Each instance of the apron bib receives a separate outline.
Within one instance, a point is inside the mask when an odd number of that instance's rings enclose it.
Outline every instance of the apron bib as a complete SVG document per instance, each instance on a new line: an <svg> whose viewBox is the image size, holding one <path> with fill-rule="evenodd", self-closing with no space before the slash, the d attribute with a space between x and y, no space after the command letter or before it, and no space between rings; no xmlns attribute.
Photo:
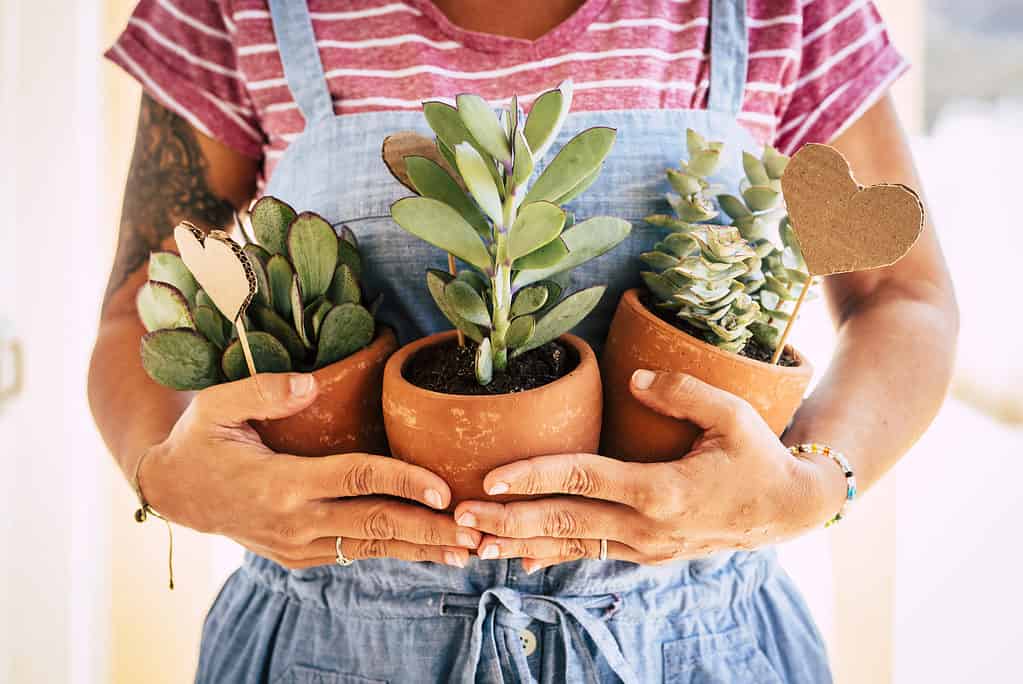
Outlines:
<svg viewBox="0 0 1023 684"><path fill-rule="evenodd" d="M651 567L621 562L579 561L527 575L518 561L471 561L467 569L383 559L292 572L251 553L223 590L207 619L197 682L323 682L351 684L381 682L757 682L830 682L823 646L799 596L769 550L718 555L706 560ZM370 298L385 295L378 319L395 330L402 343L450 328L425 288L426 268L447 269L446 254L402 231L390 218L390 204L410 193L391 176L380 157L383 138L404 129L433 137L420 110L335 115L305 1L270 0L271 13L288 85L307 123L280 160L264 191L289 203L298 211L316 211L337 226L346 224L356 233L366 265L364 281ZM745 86L748 50L745 0L712 0L709 110L629 110L571 113L538 172L573 135L593 125L617 127L618 139L596 184L567 206L580 221L595 215L615 215L633 223L632 235L612 251L573 271L570 292L600 283L609 286L599 306L575 331L599 351L622 291L639 284L639 257L666 233L641 221L645 215L667 212L665 168L678 166L687 126L726 144L730 156L715 179L734 188L742 177L741 150L759 153L759 146L736 121Z"/></svg>

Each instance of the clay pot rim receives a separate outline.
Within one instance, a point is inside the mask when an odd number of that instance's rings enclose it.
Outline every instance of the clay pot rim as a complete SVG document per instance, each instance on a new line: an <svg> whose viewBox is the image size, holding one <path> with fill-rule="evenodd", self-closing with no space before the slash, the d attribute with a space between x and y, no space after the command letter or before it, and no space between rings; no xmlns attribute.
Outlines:
<svg viewBox="0 0 1023 684"><path fill-rule="evenodd" d="M727 351L703 341L668 323L663 320L647 308L640 299L641 288L637 287L627 290L622 296L622 301L653 326L685 337L688 342L700 348L710 355L759 370L770 369L777 373L797 375L802 375L813 372L812 366L805 357L794 347L790 344L786 344L786 348L797 362L796 366L782 366L778 364L772 364L732 352Z"/></svg>
<svg viewBox="0 0 1023 684"><path fill-rule="evenodd" d="M389 358L385 367L383 380L386 397L387 392L386 388L389 383L400 383L429 398L436 398L458 403L491 402L503 401L513 397L517 400L546 390L557 385L574 381L578 375L588 370L600 373L596 356L589 344L577 336L567 333L560 336L558 340L572 347L579 355L579 362L573 370L554 381L533 389L512 393L477 395L450 394L426 389L412 383L403 376L404 366L423 348L443 343L448 340L455 338L458 333L454 330L448 330L421 338L401 347Z"/></svg>
<svg viewBox="0 0 1023 684"><path fill-rule="evenodd" d="M319 380L324 376L333 375L338 369L348 365L355 365L364 360L373 360L366 357L376 357L390 346L397 350L397 339L394 332L390 327L378 324L374 337L370 343L361 349L346 357L326 366L309 372Z"/></svg>

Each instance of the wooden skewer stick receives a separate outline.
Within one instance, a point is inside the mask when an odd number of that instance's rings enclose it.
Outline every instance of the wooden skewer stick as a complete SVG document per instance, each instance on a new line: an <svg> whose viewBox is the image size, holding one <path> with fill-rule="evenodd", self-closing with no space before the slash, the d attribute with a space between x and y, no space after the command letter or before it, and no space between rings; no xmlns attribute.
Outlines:
<svg viewBox="0 0 1023 684"><path fill-rule="evenodd" d="M235 323L236 328L250 376L254 376L257 373L243 322L243 314L240 314Z"/></svg>
<svg viewBox="0 0 1023 684"><path fill-rule="evenodd" d="M800 310L802 304L809 290L813 283L813 279L811 275L808 280L804 285L797 300L791 315L787 324L783 331L781 338L771 360L771 364L777 364L783 352L787 339Z"/></svg>
<svg viewBox="0 0 1023 684"><path fill-rule="evenodd" d="M457 276L457 271L454 257L450 253L447 255L448 259L448 265L449 273L453 276ZM456 325L456 330L459 347L465 347L465 342L464 333Z"/></svg>

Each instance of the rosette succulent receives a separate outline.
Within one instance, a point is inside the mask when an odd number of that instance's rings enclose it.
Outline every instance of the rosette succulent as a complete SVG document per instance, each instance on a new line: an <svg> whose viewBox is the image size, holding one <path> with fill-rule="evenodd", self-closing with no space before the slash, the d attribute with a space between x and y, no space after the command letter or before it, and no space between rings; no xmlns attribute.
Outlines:
<svg viewBox="0 0 1023 684"><path fill-rule="evenodd" d="M526 118L514 98L499 116L479 95L458 95L455 107L441 102L424 103L424 114L436 137L436 145L452 173L436 162L421 156L405 157L406 172L418 196L400 200L392 206L391 215L401 228L459 258L467 267L456 275L438 270L427 271L427 285L438 307L454 326L476 343L476 377L485 386L518 355L546 344L573 328L597 305L605 287L591 287L564 297L562 276L573 268L608 251L627 236L632 226L626 221L610 217L594 217L578 223L561 206L585 191L596 179L617 135L613 128L593 127L580 133L566 143L531 184L534 171L559 134L572 101L570 82L539 95Z"/></svg>
<svg viewBox="0 0 1023 684"><path fill-rule="evenodd" d="M709 142L690 128L687 132L688 161L667 172L669 181L677 193L667 197L676 215L652 215L646 221L674 231L641 257L652 270L641 274L658 307L672 311L705 341L732 352L741 353L751 338L772 351L777 347L781 330L791 315L792 304L811 282L785 211L780 180L789 158L767 145L760 158L743 152L744 177L736 195L725 193L723 188L707 181L720 166L723 143ZM719 218L720 210L731 220L730 226L709 222Z"/></svg>
<svg viewBox="0 0 1023 684"><path fill-rule="evenodd" d="M369 344L375 332L374 317L364 305L360 279L362 263L354 233L345 227L339 236L329 222L313 212L297 214L288 204L267 195L254 204L250 213L252 230L259 243L246 239L244 250L258 286L245 314L245 325L255 365L259 372L312 371L340 360ZM195 390L248 376L248 370L233 322L220 312L176 253L161 251L150 254L147 281L137 295L137 311L148 332L142 339L142 362L149 375L159 383L177 390Z"/></svg>

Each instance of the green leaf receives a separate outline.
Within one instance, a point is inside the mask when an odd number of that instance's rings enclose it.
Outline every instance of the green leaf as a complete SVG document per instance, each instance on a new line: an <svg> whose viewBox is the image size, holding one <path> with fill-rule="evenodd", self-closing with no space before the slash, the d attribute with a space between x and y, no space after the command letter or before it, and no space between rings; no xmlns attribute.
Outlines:
<svg viewBox="0 0 1023 684"><path fill-rule="evenodd" d="M719 168L721 161L721 149L706 148L691 156L687 164L686 169L690 174L703 178L712 174Z"/></svg>
<svg viewBox="0 0 1023 684"><path fill-rule="evenodd" d="M468 143L462 143L455 148L455 156L459 172L476 202L497 226L503 225L503 207L498 189L487 167L488 162Z"/></svg>
<svg viewBox="0 0 1023 684"><path fill-rule="evenodd" d="M536 322L533 316L528 315L524 315L513 319L509 325L506 335L506 344L508 348L515 349L526 345L534 334Z"/></svg>
<svg viewBox="0 0 1023 684"><path fill-rule="evenodd" d="M342 239L338 241L338 263L348 265L357 279L362 278L362 258L356 246L347 240Z"/></svg>
<svg viewBox="0 0 1023 684"><path fill-rule="evenodd" d="M150 252L148 271L149 280L166 283L174 287L183 295L190 306L195 305L195 295L199 289L199 285L178 254L165 251Z"/></svg>
<svg viewBox="0 0 1023 684"><path fill-rule="evenodd" d="M192 313L197 330L220 349L224 348L230 339L231 325L214 307L202 305L195 307Z"/></svg>
<svg viewBox="0 0 1023 684"><path fill-rule="evenodd" d="M679 265L679 260L675 257L662 251L656 250L648 252L642 253L639 258L649 266L657 271L662 271Z"/></svg>
<svg viewBox="0 0 1023 684"><path fill-rule="evenodd" d="M471 94L464 94L456 96L456 102L458 114L466 128L483 149L495 158L505 164L511 163L511 152L506 135L492 108L484 99L477 95Z"/></svg>
<svg viewBox="0 0 1023 684"><path fill-rule="evenodd" d="M324 318L334 305L324 297L320 297L308 306L305 313L305 328L310 340L315 344L318 339L320 328Z"/></svg>
<svg viewBox="0 0 1023 684"><path fill-rule="evenodd" d="M181 391L197 391L216 384L220 381L220 349L192 328L177 328L151 332L143 336L141 343L141 354L143 367L151 378L162 385Z"/></svg>
<svg viewBox="0 0 1023 684"><path fill-rule="evenodd" d="M516 349L513 355L515 356L543 345L568 332L586 317L598 303L605 290L605 286L595 286L573 294L563 300L536 322L533 334L528 343Z"/></svg>
<svg viewBox="0 0 1023 684"><path fill-rule="evenodd" d="M707 148L707 142L704 137L694 130L687 127L686 136L687 151L690 157L692 157Z"/></svg>
<svg viewBox="0 0 1023 684"><path fill-rule="evenodd" d="M524 206L518 215L508 237L507 252L507 258L514 260L531 253L554 240L560 235L566 220L565 212L555 204L541 201L532 203Z"/></svg>
<svg viewBox="0 0 1023 684"><path fill-rule="evenodd" d="M567 204L582 194L594 184L600 175L603 167L599 165L592 173L581 181L570 191L556 200L555 203L561 205Z"/></svg>
<svg viewBox="0 0 1023 684"><path fill-rule="evenodd" d="M485 386L491 383L493 375L493 353L490 338L484 338L477 348L475 362L475 371L477 380L479 384Z"/></svg>
<svg viewBox="0 0 1023 684"><path fill-rule="evenodd" d="M446 285L455 279L449 274L435 269L427 269L427 285L430 293L439 309L451 324L463 332L468 337L478 343L483 339L483 335L477 326L461 318L454 310L447 298L445 291Z"/></svg>
<svg viewBox="0 0 1023 684"><path fill-rule="evenodd" d="M210 297L206 294L204 290L200 289L196 292L195 299L195 306L207 306L214 309L216 311L220 311L218 309Z"/></svg>
<svg viewBox="0 0 1023 684"><path fill-rule="evenodd" d="M261 306L253 306L251 313L254 321L260 329L276 338L285 347L293 361L301 361L305 356L307 350L294 327L272 310Z"/></svg>
<svg viewBox="0 0 1023 684"><path fill-rule="evenodd" d="M765 186L769 184L770 178L764 164L756 156L744 151L742 157L744 171L750 183L755 186Z"/></svg>
<svg viewBox="0 0 1023 684"><path fill-rule="evenodd" d="M338 233L338 237L348 243L357 250L359 246L357 238L353 230L348 225L342 224Z"/></svg>
<svg viewBox="0 0 1023 684"><path fill-rule="evenodd" d="M274 254L267 263L266 269L271 295L271 300L277 313L286 320L292 316L291 299L291 293L292 281L295 275L290 263L283 254Z"/></svg>
<svg viewBox="0 0 1023 684"><path fill-rule="evenodd" d="M547 302L551 292L545 284L537 284L521 289L514 297L510 313L513 318L533 313L544 307Z"/></svg>
<svg viewBox="0 0 1023 684"><path fill-rule="evenodd" d="M368 345L373 339L375 325L372 315L363 307L356 304L349 303L335 306L328 311L321 324L315 367L320 368L347 357Z"/></svg>
<svg viewBox="0 0 1023 684"><path fill-rule="evenodd" d="M572 99L572 81L564 81L557 89L545 92L534 101L524 127L524 135L535 160L541 159L556 139L560 132L571 105Z"/></svg>
<svg viewBox="0 0 1023 684"><path fill-rule="evenodd" d="M439 164L425 157L410 156L405 158L406 169L410 179L421 196L438 200L454 208L485 238L490 237L491 230L486 218L458 184ZM492 179L488 179L492 184Z"/></svg>
<svg viewBox="0 0 1023 684"><path fill-rule="evenodd" d="M762 161L768 176L773 180L781 178L789 161L789 157L780 153L776 148L765 144L762 156Z"/></svg>
<svg viewBox="0 0 1023 684"><path fill-rule="evenodd" d="M454 151L458 144L469 142L483 158L490 156L469 131L463 122L457 110L448 104L439 102L426 102L423 107L424 114L429 124L436 134L441 145L440 150L453 169L457 168ZM501 178L495 165L488 164L495 182L500 188Z"/></svg>
<svg viewBox="0 0 1023 684"><path fill-rule="evenodd" d="M582 132L566 143L536 181L524 200L524 204L541 200L554 201L565 195L600 167L612 148L616 137L615 129L603 127L594 127Z"/></svg>
<svg viewBox="0 0 1023 684"><path fill-rule="evenodd" d="M485 303L476 290L466 282L459 280L453 280L445 286L445 296L453 311L461 318L474 324L487 327L491 327L491 318Z"/></svg>
<svg viewBox="0 0 1023 684"><path fill-rule="evenodd" d="M562 233L561 238L568 250L568 254L554 265L546 268L526 269L521 270L514 276L513 287L519 288L538 281L546 279L557 273L571 269L603 254L624 240L630 233L632 226L628 221L611 217L593 217L575 225Z"/></svg>
<svg viewBox="0 0 1023 684"><path fill-rule="evenodd" d="M467 283L483 296L485 292L490 288L487 280L475 270L463 270L457 273L456 279L463 281Z"/></svg>
<svg viewBox="0 0 1023 684"><path fill-rule="evenodd" d="M258 245L252 244L248 244L243 247L243 250L249 257L250 264L256 277L257 285L257 292L252 300L264 306L273 306L273 293L270 287L266 266L270 256L267 251Z"/></svg>
<svg viewBox="0 0 1023 684"><path fill-rule="evenodd" d="M420 197L411 197L399 200L392 205L391 212L393 219L405 230L431 244L485 271L491 270L493 266L490 253L473 228L456 210L443 203L433 199Z"/></svg>
<svg viewBox="0 0 1023 684"><path fill-rule="evenodd" d="M294 209L284 202L271 196L264 196L252 207L250 218L255 236L259 243L271 254L285 253L288 227L296 217L296 213Z"/></svg>
<svg viewBox="0 0 1023 684"><path fill-rule="evenodd" d="M306 303L323 295L330 286L338 260L339 240L331 225L319 215L309 212L303 212L292 223L287 234L287 249L290 260L301 283L301 290Z"/></svg>
<svg viewBox="0 0 1023 684"><path fill-rule="evenodd" d="M271 335L263 332L256 331L247 333L251 354L257 373L281 373L291 371L293 367L291 359L285 347ZM221 361L221 368L229 381L234 381L249 377L249 371L240 339L235 339L224 351Z"/></svg>
<svg viewBox="0 0 1023 684"><path fill-rule="evenodd" d="M643 271L640 275L647 287L657 300L667 301L672 299L676 291L676 286L664 276L660 274L647 271Z"/></svg>
<svg viewBox="0 0 1023 684"><path fill-rule="evenodd" d="M696 176L673 169L668 169L667 174L668 180L675 191L684 196L695 194L700 192L703 188Z"/></svg>
<svg viewBox="0 0 1023 684"><path fill-rule="evenodd" d="M675 217L662 214L656 214L645 217L644 221L652 225L678 232L688 232L698 227L691 223L683 221Z"/></svg>
<svg viewBox="0 0 1023 684"><path fill-rule="evenodd" d="M305 311L303 303L303 295L301 282L297 273L293 277L290 295L292 314L292 320L297 334L305 347L310 349L313 347L305 325Z"/></svg>
<svg viewBox="0 0 1023 684"><path fill-rule="evenodd" d="M357 304L361 303L361 291L358 282L349 266L345 264L341 264L337 268L333 279L327 294L327 297L335 304L353 303Z"/></svg>
<svg viewBox="0 0 1023 684"><path fill-rule="evenodd" d="M515 131L514 144L514 162L512 178L513 182L513 187L524 187L533 173L535 166L533 154L521 126Z"/></svg>
<svg viewBox="0 0 1023 684"><path fill-rule="evenodd" d="M742 200L732 195L724 194L717 197L721 209L733 220L743 218L751 215L751 213Z"/></svg>
<svg viewBox="0 0 1023 684"><path fill-rule="evenodd" d="M195 324L192 318L187 300L181 292L173 286L163 282L149 281L140 288L136 297L136 307L144 327L150 332L161 329L186 328L195 328Z"/></svg>
<svg viewBox="0 0 1023 684"><path fill-rule="evenodd" d="M781 193L771 188L763 186L752 186L743 191L743 197L750 208L754 211L759 212L768 210L778 206L782 196Z"/></svg>
<svg viewBox="0 0 1023 684"><path fill-rule="evenodd" d="M568 255L568 249L563 240L556 239L527 255L521 257L513 262L513 270L551 269Z"/></svg>

